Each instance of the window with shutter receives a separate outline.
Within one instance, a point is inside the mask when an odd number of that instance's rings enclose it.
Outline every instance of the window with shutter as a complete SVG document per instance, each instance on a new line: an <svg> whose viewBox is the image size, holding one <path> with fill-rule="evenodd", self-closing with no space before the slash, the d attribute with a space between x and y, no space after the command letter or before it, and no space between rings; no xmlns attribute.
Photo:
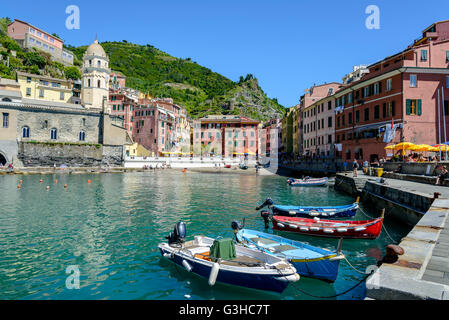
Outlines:
<svg viewBox="0 0 449 320"><path fill-rule="evenodd" d="M422 115L422 100L420 99L418 100L417 101L417 115L420 116Z"/></svg>
<svg viewBox="0 0 449 320"><path fill-rule="evenodd" d="M412 100L408 99L406 101L406 115L410 115L411 113L411 101Z"/></svg>

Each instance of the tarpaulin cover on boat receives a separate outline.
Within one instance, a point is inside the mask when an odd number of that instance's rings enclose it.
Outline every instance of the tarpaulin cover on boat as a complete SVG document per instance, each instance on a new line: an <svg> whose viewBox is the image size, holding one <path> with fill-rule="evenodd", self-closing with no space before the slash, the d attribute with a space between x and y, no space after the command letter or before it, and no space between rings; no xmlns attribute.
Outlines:
<svg viewBox="0 0 449 320"><path fill-rule="evenodd" d="M210 256L213 261L216 261L217 259L230 260L236 258L236 252L235 245L232 239L228 238L225 238L221 239L216 239L210 249Z"/></svg>

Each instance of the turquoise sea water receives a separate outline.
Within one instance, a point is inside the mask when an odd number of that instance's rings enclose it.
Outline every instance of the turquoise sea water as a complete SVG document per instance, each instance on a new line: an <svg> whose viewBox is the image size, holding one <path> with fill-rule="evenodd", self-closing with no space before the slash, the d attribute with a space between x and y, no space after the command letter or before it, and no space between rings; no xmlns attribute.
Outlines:
<svg viewBox="0 0 449 320"><path fill-rule="evenodd" d="M188 239L199 233L211 237L232 236L231 221L246 218L246 228L264 231L264 222L254 208L269 196L280 204L327 205L342 205L351 203L355 200L336 192L331 188L290 188L283 177L242 176L234 174L208 174L160 171L148 173L106 174L94 175L54 175L0 176L0 299L198 299L314 299L296 290L295 286L314 295L329 296L346 290L358 282L363 276L352 269L345 261L341 262L338 280L333 284L303 277L294 286L290 285L281 295L220 284L210 287L206 280L189 273L160 257L157 246L172 231L175 224L182 219L187 225ZM343 252L356 269L364 270L383 256L385 247L391 241L383 231L381 237L376 241L356 240L344 240ZM287 234L282 234L287 237L325 248L336 249L338 240ZM80 289L66 289L66 267L76 265L80 271ZM400 240L409 230L387 217L385 223L390 236ZM363 299L365 292L365 286L361 286L337 299ZM365 216L359 212L355 219L366 220ZM371 215L378 216L379 212L364 209ZM18 180L23 180L22 189L17 189Z"/></svg>

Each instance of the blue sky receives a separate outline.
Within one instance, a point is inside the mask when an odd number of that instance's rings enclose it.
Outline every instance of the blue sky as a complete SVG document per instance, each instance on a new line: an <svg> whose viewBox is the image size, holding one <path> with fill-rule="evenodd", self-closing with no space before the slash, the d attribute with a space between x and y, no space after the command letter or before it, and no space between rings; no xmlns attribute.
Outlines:
<svg viewBox="0 0 449 320"><path fill-rule="evenodd" d="M254 74L269 97L278 99L286 108L297 104L305 89L316 83L339 81L347 73L351 71L353 65L370 64L404 49L420 36L422 30L434 22L449 19L449 0L420 1L382 0L307 1L303 0L171 0L88 0L47 0L35 1L23 0L19 1L2 1L0 15L24 20L51 33L56 32L69 44L76 46L90 44L98 33L99 41L127 41L140 44L150 44L176 57L191 59L235 81L249 73ZM364 12L368 5L377 5L380 10L380 30L369 30L364 26L368 15ZM65 23L68 16L65 12L66 7L73 4L80 8L80 30L66 30Z"/></svg>

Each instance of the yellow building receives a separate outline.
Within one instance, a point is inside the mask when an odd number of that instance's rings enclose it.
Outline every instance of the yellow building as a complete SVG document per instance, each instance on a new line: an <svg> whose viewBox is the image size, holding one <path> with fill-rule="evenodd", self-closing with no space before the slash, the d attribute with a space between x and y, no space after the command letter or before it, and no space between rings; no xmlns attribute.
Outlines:
<svg viewBox="0 0 449 320"><path fill-rule="evenodd" d="M126 155L129 157L148 157L152 156L152 153L146 149L141 145L136 142L134 144L130 145L126 145Z"/></svg>
<svg viewBox="0 0 449 320"><path fill-rule="evenodd" d="M73 94L72 89L72 84L71 80L67 80L32 74L21 72L17 72L17 81L20 85L20 89L23 98L46 101L57 102L70 103Z"/></svg>

